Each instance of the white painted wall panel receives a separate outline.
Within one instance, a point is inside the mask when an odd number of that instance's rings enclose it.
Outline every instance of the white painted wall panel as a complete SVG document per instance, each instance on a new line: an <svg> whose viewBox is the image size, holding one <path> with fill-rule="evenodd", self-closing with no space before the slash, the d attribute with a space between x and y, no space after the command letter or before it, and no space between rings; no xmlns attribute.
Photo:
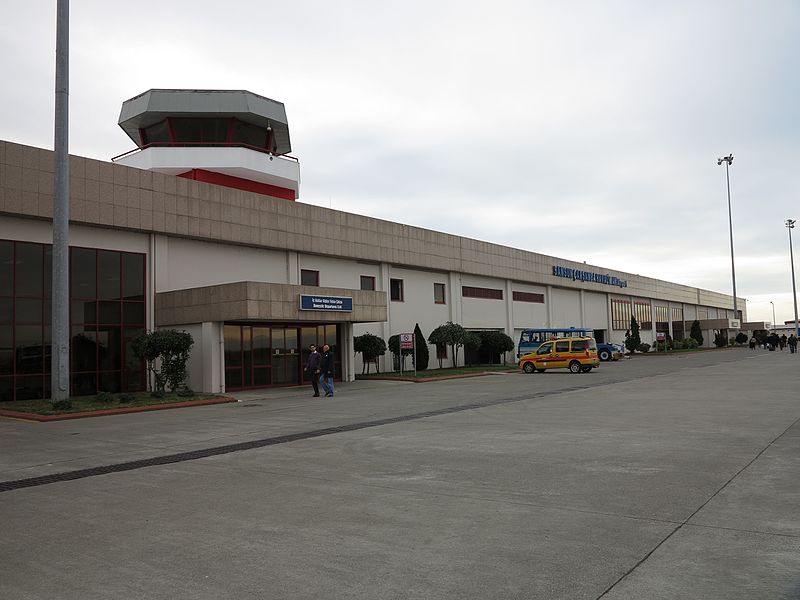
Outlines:
<svg viewBox="0 0 800 600"><path fill-rule="evenodd" d="M581 317L580 296L579 291L555 288L552 288L552 327L567 327L572 326L577 327L581 325Z"/></svg>
<svg viewBox="0 0 800 600"><path fill-rule="evenodd" d="M252 281L282 283L287 283L287 257L285 252L195 241L178 238L169 238L159 237L156 246L156 291L160 292L242 281Z"/></svg>
<svg viewBox="0 0 800 600"><path fill-rule="evenodd" d="M610 326L608 320L608 299L606 294L602 294L589 292L584 292L584 311L585 321L584 326L594 329L600 329L609 330Z"/></svg>

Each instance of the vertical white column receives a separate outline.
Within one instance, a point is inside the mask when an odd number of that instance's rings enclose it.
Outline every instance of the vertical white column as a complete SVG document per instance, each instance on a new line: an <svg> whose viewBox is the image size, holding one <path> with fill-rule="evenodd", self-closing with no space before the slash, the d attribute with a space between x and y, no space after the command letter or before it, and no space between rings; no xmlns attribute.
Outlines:
<svg viewBox="0 0 800 600"><path fill-rule="evenodd" d="M547 320L547 328L553 328L553 322L552 299L553 295L552 290L552 286L548 285L546 288L546 295Z"/></svg>
<svg viewBox="0 0 800 600"><path fill-rule="evenodd" d="M379 267L379 275L376 284L376 290L385 292L387 304L387 320L381 324L381 336L388 345L388 340L392 333L392 319L391 310L392 306L390 284L390 265L387 263L381 263ZM391 371L392 363L391 353L387 350L386 354L380 359L382 372Z"/></svg>
<svg viewBox="0 0 800 600"><path fill-rule="evenodd" d="M300 281L299 272L300 272L299 265L299 252L287 251L287 276L286 280L288 284L295 285L299 285Z"/></svg>

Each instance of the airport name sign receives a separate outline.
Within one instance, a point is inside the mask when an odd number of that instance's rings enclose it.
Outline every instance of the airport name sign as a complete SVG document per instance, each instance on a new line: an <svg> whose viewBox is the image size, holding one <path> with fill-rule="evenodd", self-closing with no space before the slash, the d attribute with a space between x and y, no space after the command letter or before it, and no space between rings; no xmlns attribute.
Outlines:
<svg viewBox="0 0 800 600"><path fill-rule="evenodd" d="M353 308L353 302L352 297L318 296L316 295L300 295L300 310L334 311L347 312L352 312Z"/></svg>
<svg viewBox="0 0 800 600"><path fill-rule="evenodd" d="M616 286L622 288L627 287L627 281L607 274L596 273L570 268L558 266L552 266L554 276L566 278L579 281L585 281Z"/></svg>

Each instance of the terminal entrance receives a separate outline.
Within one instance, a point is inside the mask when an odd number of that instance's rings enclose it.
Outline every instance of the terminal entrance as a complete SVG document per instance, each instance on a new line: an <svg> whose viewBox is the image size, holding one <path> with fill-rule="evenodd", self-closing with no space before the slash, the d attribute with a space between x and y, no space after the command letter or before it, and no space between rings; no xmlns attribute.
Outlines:
<svg viewBox="0 0 800 600"><path fill-rule="evenodd" d="M310 375L302 371L309 356L309 344L315 344L320 348L327 343L332 347L335 357L337 379L340 374L340 358L337 351L339 331L336 324L317 325L249 324L225 323L224 329L225 385L227 391L262 387L299 385L309 380Z"/></svg>

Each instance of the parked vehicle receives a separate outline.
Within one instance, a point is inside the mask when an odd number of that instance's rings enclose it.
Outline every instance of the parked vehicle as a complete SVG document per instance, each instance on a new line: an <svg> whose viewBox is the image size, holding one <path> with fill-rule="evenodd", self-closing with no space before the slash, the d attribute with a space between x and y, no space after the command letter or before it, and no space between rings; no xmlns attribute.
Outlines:
<svg viewBox="0 0 800 600"><path fill-rule="evenodd" d="M519 367L526 373L543 372L549 369L558 368L568 368L572 373L589 372L600 365L595 339L590 337L574 337L553 340L541 343L536 351L522 356L519 360Z"/></svg>
<svg viewBox="0 0 800 600"><path fill-rule="evenodd" d="M564 327L566 328L535 328L525 329L521 332L517 350L518 359L525 355L536 351L543 342L560 338L581 337L594 337L594 330L589 328ZM619 360L624 357L625 347L617 344L598 342L597 346L598 356L601 361Z"/></svg>

